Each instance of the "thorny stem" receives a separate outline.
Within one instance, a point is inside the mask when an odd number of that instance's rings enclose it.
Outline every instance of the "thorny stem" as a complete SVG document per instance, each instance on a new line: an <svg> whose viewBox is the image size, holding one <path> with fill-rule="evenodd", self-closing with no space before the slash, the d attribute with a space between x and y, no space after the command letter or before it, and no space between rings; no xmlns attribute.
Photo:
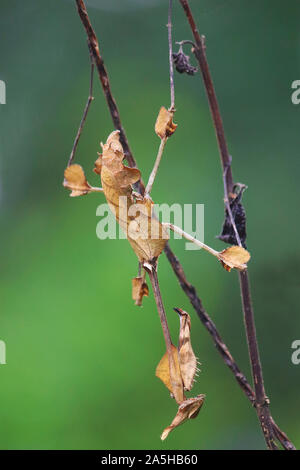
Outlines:
<svg viewBox="0 0 300 470"><path fill-rule="evenodd" d="M239 274L244 317L249 353L255 392L255 398L256 408L266 443L269 449L273 450L277 449L274 437L274 432L269 407L269 401L265 393L263 377L258 348L254 316L251 299L249 280L247 271L242 271ZM200 36L187 0L179 0L182 6L186 15L196 43L196 46L193 51L198 61L202 75L217 136L223 170L225 175L224 179L226 191L225 198L233 190L233 180L231 168L231 159L228 150L221 116L212 79L210 73L205 51L204 37Z"/></svg>
<svg viewBox="0 0 300 470"><path fill-rule="evenodd" d="M150 175L149 178L145 191L145 196L146 198L149 194L150 195L155 178L157 173L162 156L164 148L168 138L164 136L161 140L157 156L155 162L154 166Z"/></svg>
<svg viewBox="0 0 300 470"><path fill-rule="evenodd" d="M171 101L170 108L169 110L173 112L175 111L175 99L174 78L173 58L172 37L172 0L169 0L168 19L168 38L169 50L169 54L170 86L170 93Z"/></svg>
<svg viewBox="0 0 300 470"><path fill-rule="evenodd" d="M201 300L197 294L195 287L190 284L186 278L182 265L171 249L167 243L164 251L177 278L182 289L189 299L204 326L210 335L215 344L218 351L225 363L233 373L237 382L255 408L255 394L245 376L240 370L238 366L220 335L214 323L204 308ZM112 117L117 113L117 122L121 125L115 129L122 129L123 141L123 146L127 144L127 157L130 153L131 157L128 161L129 166L136 167L135 159L130 151L126 135L122 126L118 108L114 106L114 100L107 99L108 108ZM87 12L83 1L76 0L79 15L84 26L87 31L88 37L95 38L97 45L98 42L94 31L89 20ZM286 450L295 450L294 446L287 436L278 426L271 416L271 421L273 425L274 432L276 436ZM97 66L99 76L105 96L107 96L105 84L106 80L110 90L109 79L104 66L102 58L100 57L100 63L102 62L103 66ZM139 190L142 195L144 191L142 181L140 181ZM94 52L100 55L98 48Z"/></svg>
<svg viewBox="0 0 300 470"><path fill-rule="evenodd" d="M90 85L89 94L85 107L81 121L78 130L77 134L75 138L72 150L68 161L68 165L67 166L71 165L74 159L76 150L86 118L89 110L90 105L94 98L93 97L93 85L94 65L93 58L91 50L89 43L88 43L90 55L91 64Z"/></svg>

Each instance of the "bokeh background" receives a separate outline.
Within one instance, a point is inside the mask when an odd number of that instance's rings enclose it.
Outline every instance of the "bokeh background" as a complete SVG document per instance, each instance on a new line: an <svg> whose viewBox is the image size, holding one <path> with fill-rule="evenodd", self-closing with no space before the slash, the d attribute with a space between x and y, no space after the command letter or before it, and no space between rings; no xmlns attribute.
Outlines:
<svg viewBox="0 0 300 470"><path fill-rule="evenodd" d="M174 341L177 337L178 319L172 307L184 308L191 314L193 346L203 366L194 392L208 395L199 417L175 430L163 444L159 438L162 429L171 422L177 408L153 372L165 348L153 296L145 299L143 308L134 307L131 297L131 278L137 274L137 260L126 240L99 240L96 236L96 208L104 199L98 194L72 199L62 185L63 173L76 133L89 88L89 62L85 33L72 0L1 0L0 33L0 78L7 83L7 105L0 105L1 205L1 297L0 338L7 344L7 365L0 365L0 449L255 449L265 448L255 413L221 360L210 337L195 315L163 254L159 267L161 287ZM300 3L294 0L288 2L260 0L190 0L200 31L207 37L207 53L219 100L233 162L234 178L249 185L244 200L248 216L248 247L252 254L250 272L260 349L272 414L296 445L300 446L299 411L300 366L291 364L291 342L300 338L299 296L299 108L291 103L291 82L300 78ZM131 146L145 179L151 170L159 143L153 128L160 105L169 105L167 22L167 1L91 0L87 3ZM157 203L205 203L205 242L221 250L225 245L214 237L220 232L223 218L222 181L216 141L200 76L189 77L176 74L176 134L168 143L152 195ZM226 272L204 252L185 251L185 241L172 240L172 246L242 370L250 377L237 274ZM75 160L83 165L91 183L99 184L92 170L99 144L113 128L99 82L96 76L92 105ZM191 34L178 1L174 2L174 40L191 39Z"/></svg>

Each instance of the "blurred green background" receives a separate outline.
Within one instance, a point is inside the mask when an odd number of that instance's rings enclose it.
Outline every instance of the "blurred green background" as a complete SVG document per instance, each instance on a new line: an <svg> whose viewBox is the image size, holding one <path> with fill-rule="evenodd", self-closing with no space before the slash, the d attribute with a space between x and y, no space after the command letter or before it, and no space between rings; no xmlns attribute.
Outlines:
<svg viewBox="0 0 300 470"><path fill-rule="evenodd" d="M85 33L72 0L1 0L0 35L0 79L7 83L7 105L0 105L1 205L1 302L0 339L7 343L7 365L0 365L0 449L256 449L265 448L256 415L217 353L211 339L193 311L163 254L158 265L161 288L174 341L178 332L178 319L172 307L184 308L192 315L192 338L195 351L202 364L202 372L192 392L208 395L199 417L175 430L163 444L159 434L172 420L177 407L153 372L164 351L163 338L153 297L144 300L143 308L134 307L131 297L131 278L137 274L137 260L126 240L100 240L96 238L96 208L103 200L102 194L72 199L62 185L63 173L73 142L89 88L89 62ZM206 35L208 57L219 100L233 163L234 178L249 185L244 200L248 216L248 247L252 254L250 272L260 349L272 414L296 445L300 446L299 411L300 366L291 364L291 342L300 337L299 299L300 256L299 251L299 108L291 103L291 82L300 78L300 5L298 1L190 0L201 33ZM92 0L87 3L130 143L145 180L152 167L159 142L153 128L160 105L169 106L168 48L167 43L167 1ZM222 179L216 142L201 78L176 75L176 134L168 143L152 195L157 203L205 203L205 242L221 250L225 245L215 238L223 222ZM204 252L185 251L185 241L173 240L171 244L237 361L250 380L250 374L236 271L228 274ZM113 128L100 85L96 76L93 102L75 161L82 164L91 183L99 184L92 170L99 144ZM192 39L185 17L178 1L174 1L174 40Z"/></svg>

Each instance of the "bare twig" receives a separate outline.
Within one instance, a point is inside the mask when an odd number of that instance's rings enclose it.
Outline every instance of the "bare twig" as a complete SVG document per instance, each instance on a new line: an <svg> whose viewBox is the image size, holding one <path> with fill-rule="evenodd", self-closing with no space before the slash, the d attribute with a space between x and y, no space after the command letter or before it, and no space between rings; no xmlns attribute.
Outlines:
<svg viewBox="0 0 300 470"><path fill-rule="evenodd" d="M145 270L147 271L151 282L155 300L160 319L161 324L165 341L168 358L169 366L170 378L172 385L176 377L176 367L173 355L172 348L172 343L167 321L166 315L162 300L158 279L157 274L157 266L156 261L153 261L152 266L144 265Z"/></svg>
<svg viewBox="0 0 300 470"><path fill-rule="evenodd" d="M233 215L231 210L230 203L227 186L226 177L229 166L226 166L223 172L223 176L224 194L224 201L230 220L232 226L235 234L236 240L239 246L242 246L241 240L237 229L236 226Z"/></svg>
<svg viewBox="0 0 300 470"><path fill-rule="evenodd" d="M168 138L164 136L161 140L159 148L155 162L154 166L150 175L149 178L145 191L145 196L146 198L149 194L150 195L155 178L157 173L162 156L164 148Z"/></svg>
<svg viewBox="0 0 300 470"><path fill-rule="evenodd" d="M175 96L174 79L173 58L172 35L172 0L169 0L168 18L168 22L167 26L168 30L168 36L169 58L169 66L170 88L170 94L171 102L170 106L169 111L174 114L175 110ZM154 166L149 178L145 191L145 196L150 195L152 188L159 166L162 156L165 145L169 137L165 136L161 140L158 152Z"/></svg>
<svg viewBox="0 0 300 470"><path fill-rule="evenodd" d="M251 365L254 384L256 409L267 445L270 449L275 450L277 449L274 437L274 431L272 425L269 407L269 400L266 395L264 387L263 375L260 360L256 335L256 331L252 306L250 290L250 287L247 270L239 273L241 294L242 298L245 325Z"/></svg>
<svg viewBox="0 0 300 470"><path fill-rule="evenodd" d="M167 244L164 251L184 292L190 300L201 321L211 336L219 352L225 363L233 373L236 380L252 404L255 406L255 395L245 376L240 370L230 353L226 345L217 330L213 322L205 310L195 288L187 281L182 266L168 244ZM129 166L136 167L135 160L130 150L125 132L122 126L119 112L111 93L110 88L109 79L99 52L98 42L94 31L92 27L83 0L76 0L79 15L87 32L88 38L93 38L94 47L93 50L93 56L97 56L96 64L103 90L107 100L107 104L116 129L120 129L123 145L126 149L127 158ZM275 433L285 449L294 449L293 445L283 431L282 432L271 417ZM144 191L142 181L140 181L139 190L142 195Z"/></svg>
<svg viewBox="0 0 300 470"><path fill-rule="evenodd" d="M85 107L78 131L74 141L73 147L68 161L68 166L70 166L74 160L75 154L77 147L81 134L89 109L91 103L93 99L93 85L94 65L93 58L90 46L88 43L90 55L91 65L90 83L89 94Z"/></svg>
<svg viewBox="0 0 300 470"><path fill-rule="evenodd" d="M172 0L169 0L168 21L168 33L169 55L169 59L170 81L170 92L171 102L169 110L174 112L175 110L175 98L174 79L173 58L172 36Z"/></svg>
<svg viewBox="0 0 300 470"><path fill-rule="evenodd" d="M255 326L248 275L247 271L241 271L239 274L245 324L253 379L255 391L255 402L256 408L266 443L269 449L276 450L275 436L283 443L278 432L274 432L273 421L270 414L269 407L269 401L265 393L262 370L257 343ZM188 0L179 0L182 6L186 15L196 43L193 51L198 61L202 75L217 136L224 176L224 187L226 188L225 199L233 189L233 180L231 168L231 158L228 151L222 120L217 100L206 57L205 48L204 37L199 34L191 11L189 5Z"/></svg>
<svg viewBox="0 0 300 470"><path fill-rule="evenodd" d="M163 227L164 226L177 233L198 246L211 254L216 257L220 256L219 255L219 252L213 249L207 245L200 241L195 238L189 234L187 233L179 227L175 226L174 224L168 223L163 223Z"/></svg>
<svg viewBox="0 0 300 470"><path fill-rule="evenodd" d="M161 323L167 350L172 357L171 347L172 343L168 326L166 315L163 304L161 296L157 274L157 267L155 263L151 268L146 266L145 267L148 273L151 282L156 303Z"/></svg>
<svg viewBox="0 0 300 470"><path fill-rule="evenodd" d="M97 68L100 80L106 99L107 103L115 128L120 131L120 139L128 162L131 167L137 167L131 151L129 145L124 129L121 122L119 110L112 94L108 75L104 63L103 59L100 53L98 41L95 33L93 29L83 0L76 0L77 7L80 18L85 28L93 56L94 62ZM144 186L142 180L135 184L140 193L144 193Z"/></svg>

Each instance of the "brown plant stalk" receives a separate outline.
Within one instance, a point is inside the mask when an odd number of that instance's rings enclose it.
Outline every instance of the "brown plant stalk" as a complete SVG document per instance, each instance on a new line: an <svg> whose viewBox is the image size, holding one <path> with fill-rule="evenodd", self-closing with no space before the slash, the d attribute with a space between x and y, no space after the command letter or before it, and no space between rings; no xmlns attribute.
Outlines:
<svg viewBox="0 0 300 470"><path fill-rule="evenodd" d="M275 441L276 437L286 448L286 439L283 443L280 435L274 426L274 422L271 416L269 408L269 400L265 392L262 368L259 354L254 316L251 297L249 278L247 269L239 273L240 287L243 309L245 326L250 360L255 393L255 406L267 446L272 450L276 450L277 446ZM236 237L237 244L241 245L237 230L233 219L228 199L228 194L232 193L234 184L231 168L231 158L229 154L222 120L218 103L206 56L204 37L200 35L195 23L189 4L188 0L179 0L185 13L195 40L195 44L192 50L198 62L207 94L211 113L216 133L219 148L224 179L224 195L225 202ZM291 442L289 448L292 448Z"/></svg>
<svg viewBox="0 0 300 470"><path fill-rule="evenodd" d="M167 244L164 250L177 278L183 290L189 299L203 324L211 336L219 352L225 363L233 373L237 382L250 401L255 407L255 394L245 376L240 370L221 337L216 327L204 308L195 288L187 280L181 264L173 252L168 244ZM97 69L99 77L115 129L120 130L121 141L124 148L129 166L136 167L136 163L129 146L125 131L122 125L119 111L111 91L109 79L99 48L98 40L92 26L83 0L76 0L77 9L83 25L86 31L90 48L92 52L93 59ZM275 434L285 449L294 449L293 445L286 435L271 418L272 423ZM144 193L144 183L140 180L137 186L138 191L142 194Z"/></svg>

